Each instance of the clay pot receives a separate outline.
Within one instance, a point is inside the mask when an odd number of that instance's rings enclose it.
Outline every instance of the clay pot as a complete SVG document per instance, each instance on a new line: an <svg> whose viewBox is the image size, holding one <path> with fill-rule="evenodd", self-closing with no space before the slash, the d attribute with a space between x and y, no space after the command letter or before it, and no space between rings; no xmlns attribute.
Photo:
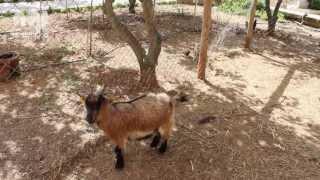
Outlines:
<svg viewBox="0 0 320 180"><path fill-rule="evenodd" d="M14 76L19 75L19 57L17 53L13 52L6 52L8 53L4 53L0 54L0 81L5 81L13 77Z"/></svg>

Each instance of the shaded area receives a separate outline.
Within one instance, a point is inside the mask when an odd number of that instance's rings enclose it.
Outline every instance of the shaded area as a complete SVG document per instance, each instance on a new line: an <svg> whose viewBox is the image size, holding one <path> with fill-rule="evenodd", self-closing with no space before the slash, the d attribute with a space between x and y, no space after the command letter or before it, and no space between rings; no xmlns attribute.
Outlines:
<svg viewBox="0 0 320 180"><path fill-rule="evenodd" d="M168 152L163 156L136 142L131 142L126 153L127 168L122 172L116 172L113 168L112 146L93 129L85 124L81 116L83 111L74 92L88 93L96 84L103 83L107 86L106 95L115 99L128 99L146 90L138 84L138 72L128 48L120 49L112 54L99 56L98 50L94 53L95 57L83 62L54 68L49 67L40 71L28 72L5 86L0 84L1 137L0 150L0 179L69 179L185 179L210 179L214 178L233 179L315 179L319 178L320 161L318 144L320 131L317 124L310 123L307 128L313 138L298 135L292 126L281 125L271 120L280 119L299 126L305 121L298 116L289 114L274 118L273 114L285 108L298 109L302 100L289 97L290 101L281 102L293 82L309 75L318 79L318 67L309 60L317 57L317 50L308 48L305 55L293 49L280 50L280 39L261 38L256 41L257 47L266 47L262 52L257 48L253 53L240 49L242 38L235 33L226 37L224 45L216 51L218 55L210 58L208 72L211 78L206 82L196 81L193 64L184 63L185 59L183 52L186 48L192 49L194 40L200 33L183 33L183 28L179 29L180 25L190 21L191 17L176 17L180 23L174 23L173 27L178 29L175 33L167 34L168 39L164 43L163 55L159 61L158 74L163 87L153 91L166 91L168 87L182 90L190 96L190 101L178 105L176 118L178 129L170 141ZM80 58L85 45L73 48L70 42L79 41L80 35L66 31L62 38L57 36L58 46L48 46L43 49L20 44L0 48L4 51L9 47L23 55L22 65L25 70L34 66ZM216 63L229 62L237 68L239 62L244 64L248 61L253 64L258 56L265 68L270 68L269 64L285 72L274 84L266 84L272 87L266 100L249 94L247 90L253 86L247 77L242 73L243 69L229 70L233 67L219 68ZM106 45L111 46L119 42L116 36L113 41L95 45L106 52ZM206 124L198 125L199 120L208 116L216 117ZM172 15L164 16L162 33L167 26ZM292 43L288 45L298 48L301 44ZM219 77L227 82L219 84ZM263 107L259 110L252 108L259 105ZM259 74L255 76L265 76L268 74ZM114 36L109 32L108 36Z"/></svg>

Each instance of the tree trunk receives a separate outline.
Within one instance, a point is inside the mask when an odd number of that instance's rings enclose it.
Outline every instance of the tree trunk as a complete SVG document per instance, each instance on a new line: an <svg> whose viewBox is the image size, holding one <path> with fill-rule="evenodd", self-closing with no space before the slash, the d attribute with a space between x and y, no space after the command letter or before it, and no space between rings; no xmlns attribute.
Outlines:
<svg viewBox="0 0 320 180"><path fill-rule="evenodd" d="M145 85L148 85L145 83L150 83L150 86L153 87L158 86L158 84L156 76L156 67L158 64L158 59L161 51L161 47L162 41L160 33L157 30L154 21L154 8L152 0L140 0L142 4L143 12L143 16L145 21L145 25L147 30L150 41L151 42L149 48L148 53L145 59L144 58L144 63L143 70L141 68L141 83ZM142 74L142 70L143 71L149 72L146 74L150 77L146 78L150 81L144 81L144 74Z"/></svg>
<svg viewBox="0 0 320 180"><path fill-rule="evenodd" d="M278 19L278 15L280 7L283 1L284 0L278 0L274 9L273 14L270 8L270 0L266 0L265 2L266 6L265 9L267 14L268 20L268 34L272 34L275 30L276 24Z"/></svg>
<svg viewBox="0 0 320 180"><path fill-rule="evenodd" d="M202 28L200 44L200 49L198 65L198 78L202 80L205 80L205 73L207 61L207 54L209 42L209 35L211 27L211 16L212 4L212 0L204 0L203 20L202 24Z"/></svg>
<svg viewBox="0 0 320 180"><path fill-rule="evenodd" d="M128 29L126 26L119 21L113 10L112 4L112 0L106 0L103 10L106 15L111 19L113 27L122 39L127 42L136 55L139 64L140 70L140 81L142 85L150 88L158 86L156 75L156 67L158 63L158 58L160 54L161 50L161 36L157 30L154 21L153 17L154 13L152 1L150 0L140 0L142 4L143 11L143 15L145 22L145 24L150 42L149 48L147 53L138 40Z"/></svg>
<svg viewBox="0 0 320 180"><path fill-rule="evenodd" d="M153 88L154 87L159 87L156 75L156 66L150 65L151 66L145 65L142 69L141 67L140 78L140 83L147 89Z"/></svg>
<svg viewBox="0 0 320 180"><path fill-rule="evenodd" d="M129 13L135 14L135 8L136 0L129 0Z"/></svg>
<svg viewBox="0 0 320 180"><path fill-rule="evenodd" d="M247 34L245 40L245 48L250 48L251 43L253 38L254 28L254 20L256 12L256 8L257 0L252 0L250 13L249 22L247 30Z"/></svg>

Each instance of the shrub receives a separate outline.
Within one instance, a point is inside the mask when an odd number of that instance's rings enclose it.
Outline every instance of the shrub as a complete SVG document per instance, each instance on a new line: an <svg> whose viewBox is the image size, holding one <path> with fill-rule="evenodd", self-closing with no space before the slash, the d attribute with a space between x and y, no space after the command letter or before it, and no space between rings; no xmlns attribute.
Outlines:
<svg viewBox="0 0 320 180"><path fill-rule="evenodd" d="M256 16L262 19L267 21L268 19L267 15L265 10L258 10L257 9ZM284 22L285 20L285 15L283 13L279 12L278 15L278 21L280 22Z"/></svg>
<svg viewBox="0 0 320 180"><path fill-rule="evenodd" d="M54 11L53 10L51 6L50 5L47 11L48 14L53 14Z"/></svg>
<svg viewBox="0 0 320 180"><path fill-rule="evenodd" d="M310 7L311 9L315 9L320 10L320 0L311 0Z"/></svg>
<svg viewBox="0 0 320 180"><path fill-rule="evenodd" d="M247 9L249 9L245 6L248 6L247 0L240 0L236 1L232 0L227 0L223 2L219 7L219 9L225 12L230 13L241 14L245 14L246 10ZM249 4L250 6L250 3Z"/></svg>
<svg viewBox="0 0 320 180"><path fill-rule="evenodd" d="M28 11L27 10L23 10L22 13L23 16L28 16Z"/></svg>
<svg viewBox="0 0 320 180"><path fill-rule="evenodd" d="M74 11L80 13L82 11L80 7L77 7L73 9Z"/></svg>
<svg viewBox="0 0 320 180"><path fill-rule="evenodd" d="M114 6L114 8L125 8L129 5L125 5L120 3L116 3Z"/></svg>
<svg viewBox="0 0 320 180"><path fill-rule="evenodd" d="M225 0L220 6L219 4L219 9L223 11L228 13L232 13L241 15L245 15L248 9L250 8L252 0ZM264 0L258 0L257 6L257 10L262 10L265 8L265 4Z"/></svg>
<svg viewBox="0 0 320 180"><path fill-rule="evenodd" d="M16 14L9 11L5 12L7 13L1 13L0 16L7 17L11 17L15 15Z"/></svg>

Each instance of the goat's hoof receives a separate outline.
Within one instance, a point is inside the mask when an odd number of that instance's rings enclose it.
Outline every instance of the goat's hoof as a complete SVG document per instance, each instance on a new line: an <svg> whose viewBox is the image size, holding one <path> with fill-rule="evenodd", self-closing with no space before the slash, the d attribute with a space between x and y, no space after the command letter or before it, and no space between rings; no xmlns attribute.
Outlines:
<svg viewBox="0 0 320 180"><path fill-rule="evenodd" d="M151 148L156 148L158 145L160 141L160 136L155 136L152 141L150 145Z"/></svg>
<svg viewBox="0 0 320 180"><path fill-rule="evenodd" d="M161 144L161 145L158 151L159 151L160 154L164 154L166 152L167 148L167 144Z"/></svg>
<svg viewBox="0 0 320 180"><path fill-rule="evenodd" d="M124 162L116 162L115 167L115 169L120 170L122 170L124 167Z"/></svg>
<svg viewBox="0 0 320 180"><path fill-rule="evenodd" d="M150 145L151 148L156 148L158 146L159 142L158 140L158 142L154 141L152 141L152 143Z"/></svg>

